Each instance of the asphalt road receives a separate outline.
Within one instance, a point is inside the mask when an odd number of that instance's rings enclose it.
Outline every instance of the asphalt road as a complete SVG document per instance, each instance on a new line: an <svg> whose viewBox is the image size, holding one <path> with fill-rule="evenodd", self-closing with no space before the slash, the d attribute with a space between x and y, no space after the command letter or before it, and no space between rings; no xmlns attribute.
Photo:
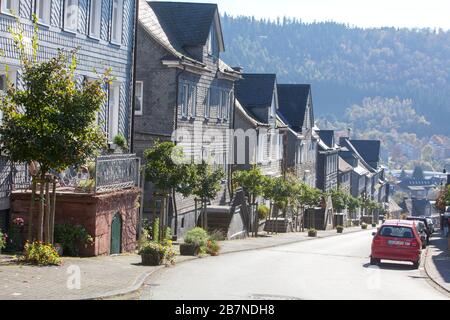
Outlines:
<svg viewBox="0 0 450 320"><path fill-rule="evenodd" d="M414 270L411 264L383 263L378 267L369 265L370 246L372 238L370 230L341 236L314 240L273 248L225 255L195 260L165 269L149 279L142 293L141 299L170 300L184 299L201 300L223 300L246 299L264 300L269 299L418 299L450 299L430 285L422 269Z"/></svg>

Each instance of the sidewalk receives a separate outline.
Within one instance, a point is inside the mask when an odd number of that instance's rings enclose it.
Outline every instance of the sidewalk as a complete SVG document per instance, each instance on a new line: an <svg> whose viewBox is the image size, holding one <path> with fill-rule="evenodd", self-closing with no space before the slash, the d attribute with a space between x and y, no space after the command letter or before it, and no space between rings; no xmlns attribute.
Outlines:
<svg viewBox="0 0 450 320"><path fill-rule="evenodd" d="M433 238L431 238L429 246L426 253L425 264L425 270L427 274L431 279L435 283L445 290L450 293L450 256L448 246L448 239L440 236L436 236Z"/></svg>
<svg viewBox="0 0 450 320"><path fill-rule="evenodd" d="M162 266L154 267L142 266L140 256L132 254L90 258L63 258L63 265L58 267L36 267L5 262L6 256L0 256L0 261L4 261L0 265L0 300L25 300L29 299L50 300L105 299L131 295L139 290L146 279L153 273L166 267ZM225 241L221 242L221 254L236 252L260 249L316 239L307 237L307 233L293 233L273 235L262 233L260 237L240 240ZM336 233L336 229L327 231L318 231L318 238L334 236L343 236ZM179 263L199 258L178 256L175 261ZM361 227L345 228L344 234L361 231ZM80 279L80 289L76 288L77 283L76 279Z"/></svg>

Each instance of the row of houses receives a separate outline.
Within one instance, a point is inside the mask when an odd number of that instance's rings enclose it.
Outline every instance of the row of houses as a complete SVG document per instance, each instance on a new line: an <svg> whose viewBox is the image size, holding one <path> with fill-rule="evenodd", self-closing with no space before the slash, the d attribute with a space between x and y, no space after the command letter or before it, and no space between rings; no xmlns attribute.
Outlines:
<svg viewBox="0 0 450 320"><path fill-rule="evenodd" d="M61 221L69 221L85 224L95 240L95 245L86 255L107 254L130 250L137 236L139 222L144 218L152 219L157 212L151 183L140 181L139 166L145 150L153 146L156 141L173 141L183 148L185 156L195 161L207 160L225 170L221 191L208 207L208 219L213 227L225 223L229 238L246 236L244 205L232 187L232 173L237 170L246 170L257 164L266 176L279 177L289 172L296 175L299 181L326 191L341 188L353 196L388 203L388 190L380 160L380 142L353 140L349 137L336 137L333 131L315 127L312 89L309 84L278 84L276 74L249 74L241 68L227 65L221 58L225 48L218 7L214 4L134 0L38 0L10 1L0 0L0 49L5 52L0 61L0 91L8 73L20 87L20 68L8 29L15 27L17 14L28 36L32 31L32 17L35 13L39 20L39 58L44 59L54 56L59 48L68 49L79 47L77 76L83 80L97 77L95 70L110 67L115 80L106 90L109 96L98 119L108 137L110 150L96 161L95 180L97 184L93 194L82 195L66 190L58 194L57 218ZM21 173L17 164L11 164L6 157L2 157L1 215L5 222L18 215L26 215L27 194L19 187L27 172ZM175 235L181 236L198 223L197 199L176 194L177 210L170 206L170 224ZM130 154L114 145L114 138L119 134L125 137L130 147ZM66 173L59 179L68 186L80 177ZM83 216L76 213L83 209ZM141 206L135 205L140 198Z"/></svg>

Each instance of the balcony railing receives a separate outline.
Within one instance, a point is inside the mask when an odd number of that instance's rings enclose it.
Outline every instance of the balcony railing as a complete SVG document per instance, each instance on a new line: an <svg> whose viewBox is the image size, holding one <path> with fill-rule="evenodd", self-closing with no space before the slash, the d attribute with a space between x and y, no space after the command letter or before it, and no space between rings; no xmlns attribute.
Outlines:
<svg viewBox="0 0 450 320"><path fill-rule="evenodd" d="M140 159L134 154L118 154L116 155L111 155L101 156L96 159L95 180L95 191L96 193L123 189L133 187L138 187L140 184Z"/></svg>

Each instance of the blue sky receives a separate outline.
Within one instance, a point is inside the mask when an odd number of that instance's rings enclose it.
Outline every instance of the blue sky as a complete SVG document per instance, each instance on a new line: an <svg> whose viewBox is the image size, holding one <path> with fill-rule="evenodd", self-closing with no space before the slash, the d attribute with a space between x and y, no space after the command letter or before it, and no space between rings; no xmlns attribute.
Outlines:
<svg viewBox="0 0 450 320"><path fill-rule="evenodd" d="M322 21L330 21L342 22L362 27L374 27L389 26L414 28L423 27L450 29L450 0L326 0L213 0L176 0L187 2L209 2L218 3L221 13L226 12L233 15L252 15L259 17L274 18L285 15L300 18L305 22Z"/></svg>

